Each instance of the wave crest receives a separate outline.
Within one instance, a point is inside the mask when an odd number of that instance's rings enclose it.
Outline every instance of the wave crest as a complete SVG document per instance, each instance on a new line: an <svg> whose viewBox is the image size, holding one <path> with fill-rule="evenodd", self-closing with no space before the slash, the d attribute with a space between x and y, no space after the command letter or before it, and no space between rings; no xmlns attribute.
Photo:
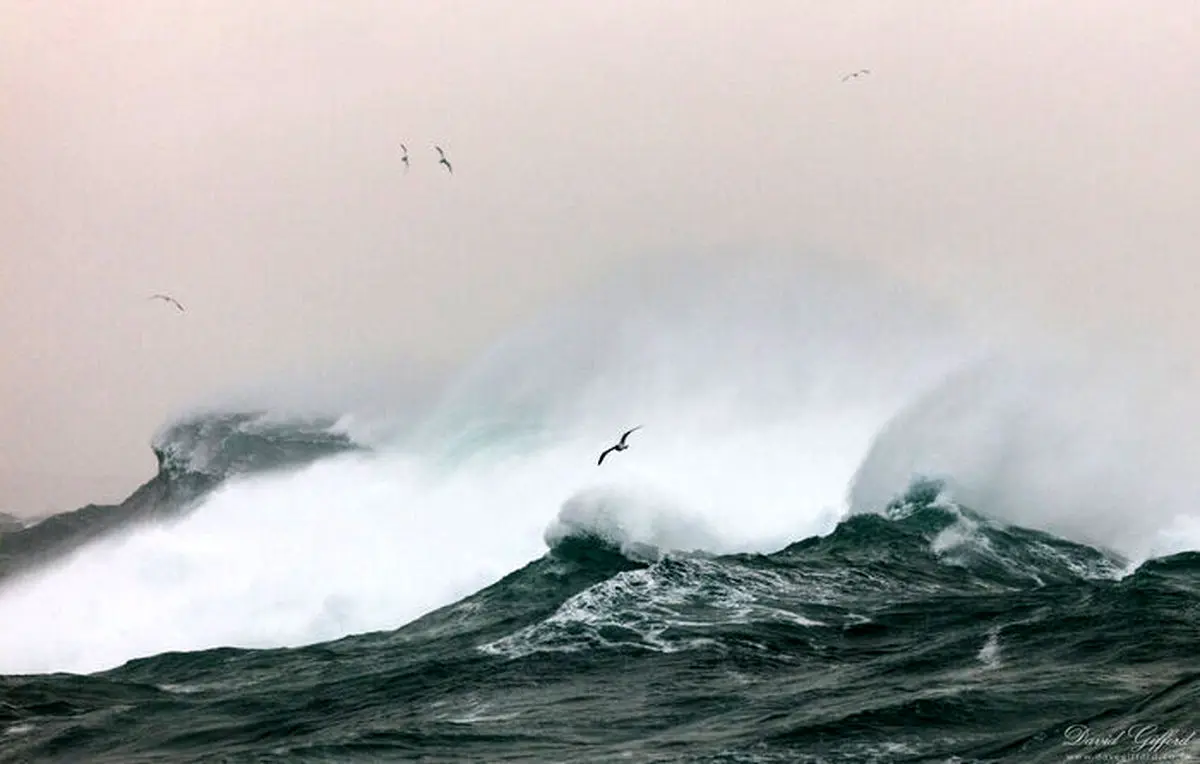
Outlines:
<svg viewBox="0 0 1200 764"><path fill-rule="evenodd" d="M702 519L687 515L664 497L649 489L624 486L589 489L576 494L567 500L544 533L544 541L553 551L568 541L583 539L596 542L616 550L628 558L638 560L657 560L666 552L716 549L720 539Z"/></svg>
<svg viewBox="0 0 1200 764"><path fill-rule="evenodd" d="M323 456L362 448L346 434L335 429L336 420L318 417L281 416L264 411L202 412L183 417L162 428L154 437L152 445L161 472L172 478L194 473L221 480L233 475L307 463Z"/></svg>
<svg viewBox="0 0 1200 764"><path fill-rule="evenodd" d="M1135 380L1128 371L1062 360L997 359L950 378L899 412L878 435L855 475L849 496L852 512L877 512L916 475L937 476L954 500L1001 521L1046 531L1072 540L1111 549L1136 560L1195 548L1200 539L1200 523L1192 498L1200 488L1193 465L1200 454L1200 410L1147 368Z"/></svg>

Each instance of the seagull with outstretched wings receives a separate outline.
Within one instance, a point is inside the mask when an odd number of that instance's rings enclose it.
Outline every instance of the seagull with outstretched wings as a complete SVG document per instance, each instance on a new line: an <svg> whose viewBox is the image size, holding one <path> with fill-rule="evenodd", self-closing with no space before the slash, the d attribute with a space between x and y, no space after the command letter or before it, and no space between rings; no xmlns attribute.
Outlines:
<svg viewBox="0 0 1200 764"><path fill-rule="evenodd" d="M440 165L444 165L450 174L453 174L452 166L446 157L444 150L440 146L436 145L434 147L440 156L439 163Z"/></svg>
<svg viewBox="0 0 1200 764"><path fill-rule="evenodd" d="M629 435L643 426L639 425L623 433L618 443L610 447L601 453L597 465L601 465L608 454L615 451L618 452L626 450L629 447L626 441Z"/></svg>

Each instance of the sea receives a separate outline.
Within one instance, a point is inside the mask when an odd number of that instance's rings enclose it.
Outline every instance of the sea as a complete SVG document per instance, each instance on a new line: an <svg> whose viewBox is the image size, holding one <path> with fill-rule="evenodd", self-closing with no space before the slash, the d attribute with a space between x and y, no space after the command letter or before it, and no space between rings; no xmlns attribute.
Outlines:
<svg viewBox="0 0 1200 764"><path fill-rule="evenodd" d="M644 270L564 301L436 380L349 364L324 370L318 381L254 386L175 413L150 437L159 470L120 504L94 504L0 534L0 762L767 762L1200 762L1200 440L1187 390L1142 365L984 333L949 309L886 280L841 267L727 264L707 270ZM597 456L633 426L628 450Z"/></svg>

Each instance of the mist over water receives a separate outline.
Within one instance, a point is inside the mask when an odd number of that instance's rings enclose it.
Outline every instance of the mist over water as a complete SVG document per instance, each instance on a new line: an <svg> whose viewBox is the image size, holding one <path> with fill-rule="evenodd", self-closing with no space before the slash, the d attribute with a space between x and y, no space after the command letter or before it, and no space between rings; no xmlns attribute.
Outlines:
<svg viewBox="0 0 1200 764"><path fill-rule="evenodd" d="M744 258L736 270L709 265L631 274L565 304L498 344L430 398L415 394L416 386L396 384L398 404L385 406L387 387L346 378L346 388L372 392L347 396L338 426L374 447L373 453L333 457L292 472L230 481L179 521L146 527L84 549L54 568L0 592L0 672L93 671L143 655L226 645L260 647L305 644L371 630L390 629L476 590L539 556L562 534L591 532L629 550L769 551L832 528L848 510L877 510L916 474L947 474L961 499L988 515L1135 552L1160 537L1174 516L1167 510L1183 460L1158 462L1137 450L1126 428L1134 403L1119 416L1110 389L1098 386L1082 399L1075 387L1030 373L1015 378L1007 365L980 362L987 349L942 308L847 267L813 261L802 268L763 258ZM631 448L596 467L596 455L634 424ZM1135 516L1146 522L1145 534L1121 535ZM1157 479L1140 487L1131 477L1143 466ZM1164 504L1148 516L1147 499ZM1174 543L1190 544L1185 527Z"/></svg>
<svg viewBox="0 0 1200 764"><path fill-rule="evenodd" d="M955 501L978 508L999 521L1046 530L1067 538L1117 551L1133 561L1200 548L1200 513L1193 498L1200 492L1200 477L1194 468L1200 455L1200 410L1162 368L1130 356L1117 366L1110 360L1066 355L1053 359L1031 352L1024 357L997 357L952 376L899 413L880 434L856 476L850 501L855 512L875 510L907 485L914 474L943 479Z"/></svg>

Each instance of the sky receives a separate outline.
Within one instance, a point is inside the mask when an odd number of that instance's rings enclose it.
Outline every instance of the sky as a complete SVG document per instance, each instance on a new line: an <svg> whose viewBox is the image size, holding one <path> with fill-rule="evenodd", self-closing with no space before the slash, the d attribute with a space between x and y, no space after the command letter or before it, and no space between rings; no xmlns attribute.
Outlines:
<svg viewBox="0 0 1200 764"><path fill-rule="evenodd" d="M0 510L29 516L123 498L155 471L149 438L174 413L251 379L321 372L349 359L399 359L429 368L451 368L555 301L634 261L763 246L852 260L950 301L1112 347L1159 346L1190 369L1200 333L1200 86L1200 3L1179 1L767 0L734 4L712 0L526 0L495 4L389 0L68 0L56 3L0 0L0 444ZM167 291L188 307L185 315L146 297ZM435 165L434 142L446 148L454 175ZM413 156L408 174L399 161L401 141ZM864 68L871 74L843 83L842 75Z"/></svg>

